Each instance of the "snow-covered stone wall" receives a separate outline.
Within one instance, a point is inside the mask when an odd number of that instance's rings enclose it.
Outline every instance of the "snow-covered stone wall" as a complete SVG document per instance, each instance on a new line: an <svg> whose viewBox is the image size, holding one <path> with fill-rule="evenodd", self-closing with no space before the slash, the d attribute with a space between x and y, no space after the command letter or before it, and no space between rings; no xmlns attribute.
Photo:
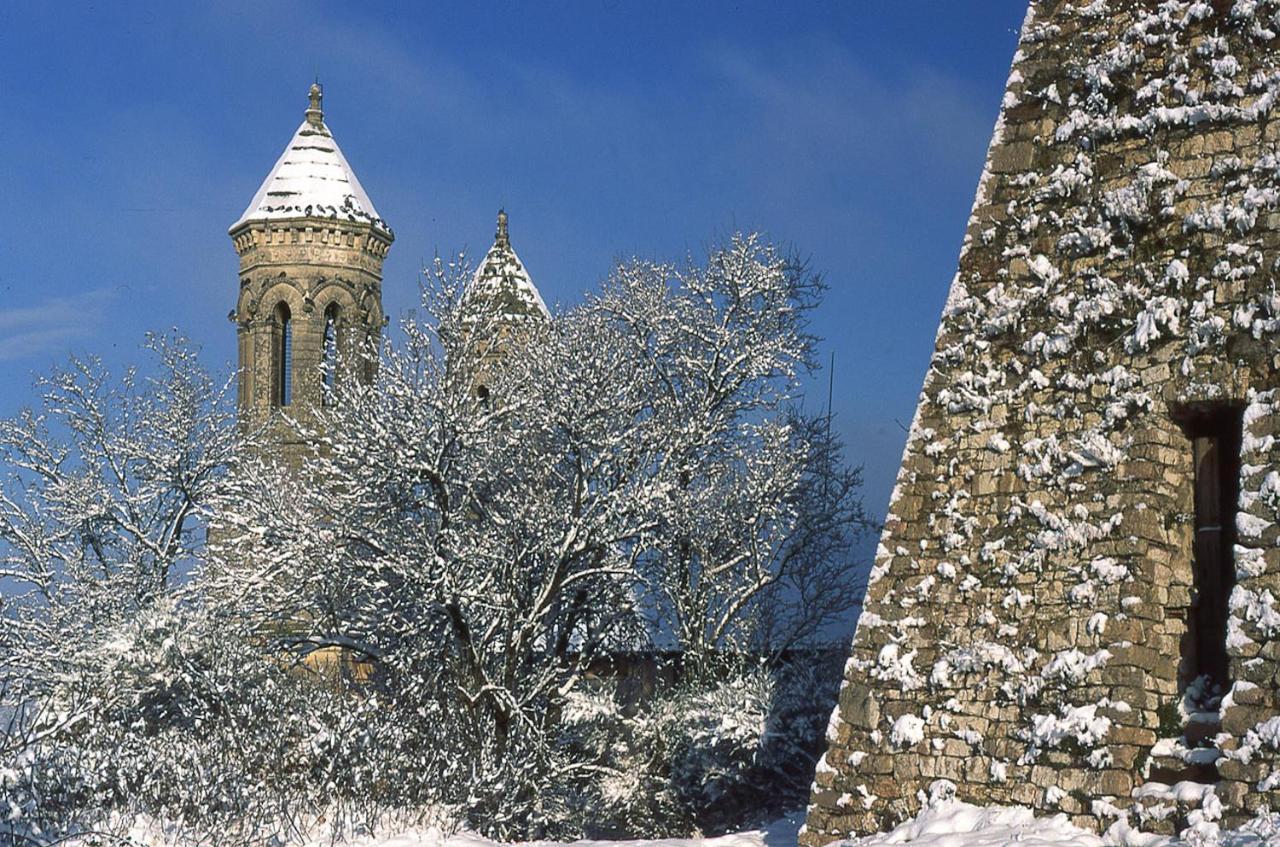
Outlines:
<svg viewBox="0 0 1280 847"><path fill-rule="evenodd" d="M1036 0L1029 9L898 479L824 757L818 766L803 844L816 845L913 815L936 780L950 780L964 801L1028 804L1098 829L1149 791L1156 761L1180 751L1190 765L1210 767L1227 814L1280 804L1280 472L1275 443L1280 431L1280 48L1280 0ZM1207 748L1186 756L1189 626L1196 598L1194 547L1195 475L1191 442L1178 422L1188 409L1242 409L1244 428L1233 591L1226 640L1231 680Z"/></svg>

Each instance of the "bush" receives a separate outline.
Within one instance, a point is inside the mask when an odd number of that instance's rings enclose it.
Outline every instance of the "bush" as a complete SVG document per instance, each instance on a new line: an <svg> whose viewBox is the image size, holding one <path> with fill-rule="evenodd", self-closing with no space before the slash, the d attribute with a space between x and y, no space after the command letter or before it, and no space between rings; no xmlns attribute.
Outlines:
<svg viewBox="0 0 1280 847"><path fill-rule="evenodd" d="M588 835L599 837L637 837L720 831L739 825L747 818L781 812L804 802L826 722L834 702L838 677L826 669L802 662L774 667L740 667L663 688L631 712L618 703L615 686L602 686L576 696L565 720L576 733L573 743L592 747L600 766L582 793L581 815Z"/></svg>

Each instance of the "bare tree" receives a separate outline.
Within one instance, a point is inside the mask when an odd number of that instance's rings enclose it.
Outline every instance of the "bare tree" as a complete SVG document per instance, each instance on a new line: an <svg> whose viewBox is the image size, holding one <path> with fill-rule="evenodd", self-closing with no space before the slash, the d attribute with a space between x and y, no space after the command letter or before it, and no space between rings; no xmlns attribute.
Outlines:
<svg viewBox="0 0 1280 847"><path fill-rule="evenodd" d="M552 786L594 779L609 766L564 742L562 715L597 663L627 651L674 647L695 667L747 650L767 653L812 639L854 600L853 540L866 522L856 497L857 473L844 469L824 426L794 409L803 377L813 367L813 341L805 324L822 286L804 267L754 236L739 236L712 252L706 265L670 266L636 261L617 267L600 295L551 319L505 314L468 295L465 264L437 264L423 292L428 319L404 326L404 343L383 350L374 386L342 385L315 438L315 454L302 473L286 472L267 457L242 463L222 507L226 537L206 589L265 641L286 649L338 648L379 665L388 713L431 726L436 745L453 746L448 758L470 770L468 803L494 834L529 834L565 813Z"/></svg>
<svg viewBox="0 0 1280 847"><path fill-rule="evenodd" d="M193 349L181 337L151 336L146 346L155 356L156 372L145 376L130 368L117 383L97 360L73 359L69 367L39 381L40 407L0 423L0 456L7 472L0 495L0 578L5 584L5 614L0 617L5 649L4 668L21 668L24 685L44 689L60 677L59 660L76 653L69 642L100 637L113 625L134 618L139 608L172 590L179 570L195 563L203 538L201 523L238 443L226 386L217 384L197 363Z"/></svg>
<svg viewBox="0 0 1280 847"><path fill-rule="evenodd" d="M69 366L38 382L39 406L0 423L0 458L5 472L0 487L0 738L0 765L22 761L25 783L6 785L11 792L37 792L47 809L83 801L94 792L85 782L54 777L36 786L29 781L59 766L53 759L78 758L67 743L95 737L101 715L140 697L128 678L102 678L102 671L123 648L126 634L157 609L172 609L186 573L200 558L207 509L222 484L238 442L227 384L219 384L198 364L194 349L180 336L168 335L147 338L154 365L144 373L132 368L114 379L97 359L72 359ZM11 828L25 823L15 816L13 805L8 818Z"/></svg>

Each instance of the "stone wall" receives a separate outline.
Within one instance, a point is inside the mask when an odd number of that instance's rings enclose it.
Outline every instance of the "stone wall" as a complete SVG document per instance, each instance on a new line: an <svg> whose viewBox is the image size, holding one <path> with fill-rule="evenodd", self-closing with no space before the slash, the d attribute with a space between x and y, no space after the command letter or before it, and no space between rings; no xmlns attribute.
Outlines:
<svg viewBox="0 0 1280 847"><path fill-rule="evenodd" d="M1280 561L1277 385L1280 366L1280 110L1280 1L1042 0L1028 12L896 486L824 757L817 769L804 845L881 828L917 811L928 791L955 788L961 800L1032 805L1098 829L1129 809L1177 738L1192 737L1182 707L1193 645L1195 481L1192 447L1184 427L1188 410L1233 408L1245 421L1228 650L1232 687L1223 700L1206 780L1232 814L1280 805Z"/></svg>
<svg viewBox="0 0 1280 847"><path fill-rule="evenodd" d="M367 379L369 365L361 356L363 344L379 337L384 321L381 303L381 269L392 239L386 231L366 222L300 218L247 222L230 234L240 258L240 294L232 319L237 323L239 352L239 411L243 425L267 427L272 445L277 445L286 461L297 465L306 449L293 426L281 419L282 413L305 425L313 423L312 412L323 404L321 370L327 309L334 304L338 311L338 379ZM293 337L293 400L287 408L279 408L278 361L280 334L277 306L284 303L290 311Z"/></svg>

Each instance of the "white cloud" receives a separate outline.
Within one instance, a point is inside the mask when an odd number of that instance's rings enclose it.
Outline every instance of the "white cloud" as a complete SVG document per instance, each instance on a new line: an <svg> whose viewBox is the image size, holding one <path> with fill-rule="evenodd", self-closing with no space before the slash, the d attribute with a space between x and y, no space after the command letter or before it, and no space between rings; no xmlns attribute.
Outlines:
<svg viewBox="0 0 1280 847"><path fill-rule="evenodd" d="M31 305L0 309L0 361L11 361L29 358L46 353L66 350L71 344L93 336L103 322L105 309L117 295L113 289L100 288L69 296L53 297Z"/></svg>

